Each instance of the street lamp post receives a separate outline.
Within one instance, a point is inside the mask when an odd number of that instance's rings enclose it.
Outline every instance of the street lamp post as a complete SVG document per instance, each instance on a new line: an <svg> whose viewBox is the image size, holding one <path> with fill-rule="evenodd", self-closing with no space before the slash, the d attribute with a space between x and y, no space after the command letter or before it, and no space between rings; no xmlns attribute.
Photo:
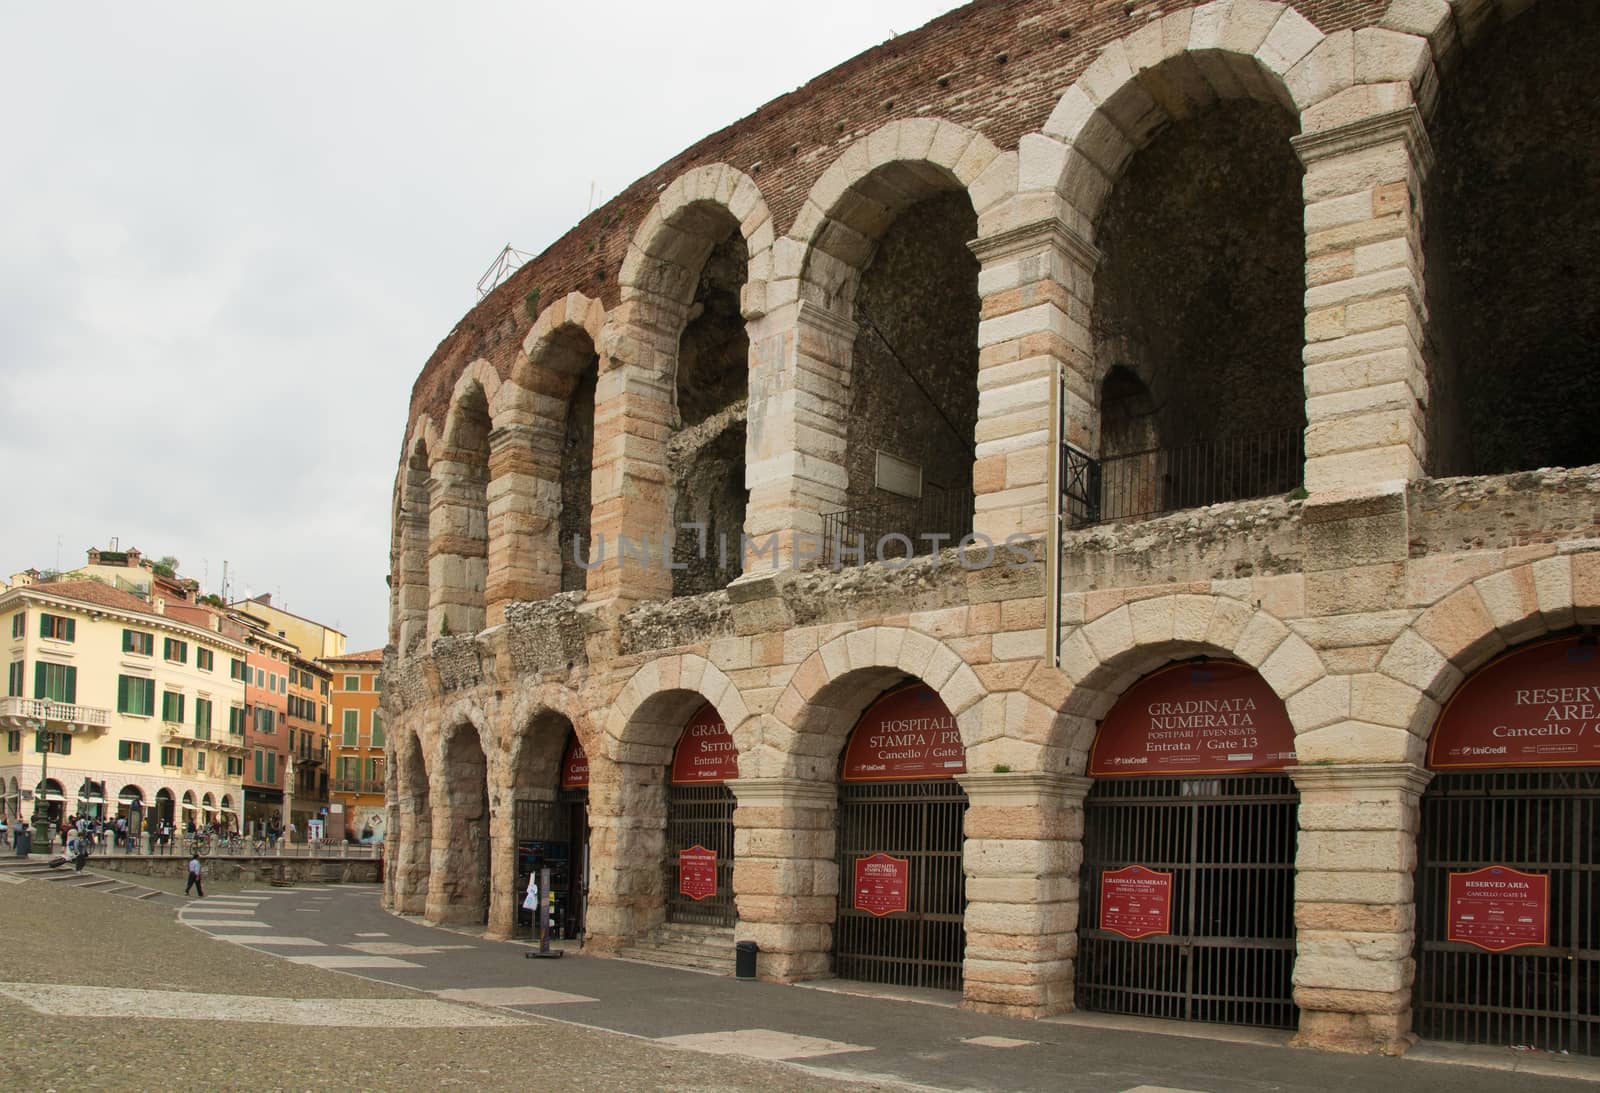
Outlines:
<svg viewBox="0 0 1600 1093"><path fill-rule="evenodd" d="M37 746L42 758L41 778L36 789L32 819L35 839L44 842L48 850L51 838L49 816L45 798L48 781L48 756L53 746L53 736L45 731L47 721L31 719L28 723L35 733Z"/></svg>

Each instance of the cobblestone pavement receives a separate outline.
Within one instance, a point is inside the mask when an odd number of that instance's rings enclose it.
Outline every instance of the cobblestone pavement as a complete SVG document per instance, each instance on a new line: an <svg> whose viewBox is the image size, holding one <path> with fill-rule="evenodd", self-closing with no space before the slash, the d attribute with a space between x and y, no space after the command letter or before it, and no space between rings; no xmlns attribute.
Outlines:
<svg viewBox="0 0 1600 1093"><path fill-rule="evenodd" d="M634 1038L458 1003L437 1002L417 991L289 962L244 947L214 940L175 921L172 909L39 880L0 887L0 1023L6 1038L0 1053L0 1089L201 1090L414 1089L431 1088L574 1090L807 1090L884 1088L878 1085L839 1082L769 1062L685 1051ZM357 1019L372 1020L381 1006L428 1004L496 1020L495 1027L333 1027L277 1023L285 1006L270 999L327 999L333 1003L309 1010L317 1020L337 1020L340 1010L358 1010ZM112 988L62 997L59 990L31 989L32 984ZM140 1016L142 1012L193 1012L190 1019ZM401 1009L395 1019L410 1020L413 1012Z"/></svg>

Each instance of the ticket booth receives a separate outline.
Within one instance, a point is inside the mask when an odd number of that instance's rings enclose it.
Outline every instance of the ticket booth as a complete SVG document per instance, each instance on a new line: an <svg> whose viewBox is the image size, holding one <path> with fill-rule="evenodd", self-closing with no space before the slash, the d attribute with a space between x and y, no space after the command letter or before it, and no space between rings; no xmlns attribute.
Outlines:
<svg viewBox="0 0 1600 1093"><path fill-rule="evenodd" d="M1075 999L1080 1009L1190 1021L1282 1028L1298 1024L1291 979L1295 957L1294 892L1298 796L1285 770L1295 762L1294 733L1283 703L1253 668L1234 661L1204 660L1171 665L1144 677L1129 688L1100 724L1087 769L1094 780L1086 804Z"/></svg>
<svg viewBox="0 0 1600 1093"><path fill-rule="evenodd" d="M964 924L963 818L968 801L955 776L966 772L964 751L954 717L933 689L912 680L879 696L862 714L847 741L841 763L838 822L839 901L834 934L834 971L839 977L904 986L961 990L965 939Z"/></svg>
<svg viewBox="0 0 1600 1093"><path fill-rule="evenodd" d="M732 737L715 708L708 702L697 711L679 735L670 772L664 861L667 922L732 928L736 918L732 881L734 854L734 796L724 783L738 777L738 756Z"/></svg>
<svg viewBox="0 0 1600 1093"><path fill-rule="evenodd" d="M589 869L589 827L587 817L589 766L587 757L575 734L570 732L561 761L559 790L553 800L522 800L515 803L516 904L518 933L529 935L537 934L537 918L532 910L521 907L532 877L543 867L551 870L550 890L554 895L551 918L552 937L577 939L583 936Z"/></svg>
<svg viewBox="0 0 1600 1093"><path fill-rule="evenodd" d="M1462 684L1441 713L1429 740L1428 765L1435 772L1422 800L1416 885L1418 949L1415 996L1416 1032L1425 1038L1590 1055L1600 1054L1600 651L1593 637L1570 636L1518 648L1487 665Z"/></svg>

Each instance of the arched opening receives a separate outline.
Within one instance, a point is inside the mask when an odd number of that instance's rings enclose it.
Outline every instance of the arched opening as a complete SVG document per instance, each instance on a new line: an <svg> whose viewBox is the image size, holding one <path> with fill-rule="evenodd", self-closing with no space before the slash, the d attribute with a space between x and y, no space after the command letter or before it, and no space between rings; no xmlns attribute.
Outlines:
<svg viewBox="0 0 1600 1093"><path fill-rule="evenodd" d="M668 468L672 478L674 553L673 596L694 595L722 588L742 572L742 543L747 497L744 481L749 345L739 299L749 263L747 244L734 218L721 206L702 204L688 206L673 227L711 245L701 264L678 343L675 388L676 421L668 443Z"/></svg>
<svg viewBox="0 0 1600 1093"><path fill-rule="evenodd" d="M430 505L428 452L423 441L418 439L404 465L398 520L400 551L398 570L398 602L399 622L398 647L402 655L409 655L426 640L427 618L430 595L428 562Z"/></svg>
<svg viewBox="0 0 1600 1093"><path fill-rule="evenodd" d="M598 356L585 334L571 352L579 366L566 396L566 411L563 423L558 471L560 487L559 544L561 561L559 589L563 592L584 591L587 573L581 561L589 558L591 537L592 485L596 386L598 375Z"/></svg>
<svg viewBox="0 0 1600 1093"><path fill-rule="evenodd" d="M174 796L171 790L163 788L156 792L154 806L154 814L149 818L149 822L156 824L175 824L176 809Z"/></svg>
<svg viewBox="0 0 1600 1093"><path fill-rule="evenodd" d="M863 208L879 210L877 220L840 230L862 229L860 276L848 303L858 327L851 352L843 460L847 473L847 510L824 521L824 539L853 549L866 544L865 562L874 560L886 535L906 536L914 554L927 554L939 540L947 547L971 531L978 391L979 264L967 245L977 236L976 215L968 195L939 168L895 163L874 173L853 188ZM895 538L884 545L883 556L904 556L907 544Z"/></svg>
<svg viewBox="0 0 1600 1093"><path fill-rule="evenodd" d="M665 851L663 859L667 923L725 929L733 927L737 919L732 882L734 866L734 796L724 783L739 776L737 748L721 716L710 702L703 704L683 729L673 753L668 789Z"/></svg>
<svg viewBox="0 0 1600 1093"><path fill-rule="evenodd" d="M193 791L185 791L181 801L180 811L181 829L190 834L194 833L200 821L199 808L196 796Z"/></svg>
<svg viewBox="0 0 1600 1093"><path fill-rule="evenodd" d="M954 718L936 691L912 677L903 677L869 704L851 730L840 759L837 839L838 897L833 949L834 972L840 977L918 988L961 990L965 945L964 816L968 800L954 777L966 772L965 753Z"/></svg>
<svg viewBox="0 0 1600 1093"><path fill-rule="evenodd" d="M462 722L447 733L438 777L444 796L433 834L433 848L427 907L428 919L437 924L485 924L488 919L491 856L490 851L488 770L486 756L474 725Z"/></svg>
<svg viewBox="0 0 1600 1093"><path fill-rule="evenodd" d="M1600 678L1600 648L1592 636L1567 636L1527 644L1486 665L1466 680L1442 710L1429 740L1428 765L1435 773L1422 798L1417 874L1416 1032L1424 1038L1491 1045L1526 1045L1539 1051L1600 1055L1600 739L1595 734L1596 683Z"/></svg>
<svg viewBox="0 0 1600 1093"><path fill-rule="evenodd" d="M1129 687L1098 727L1087 769L1094 782L1085 803L1075 999L1080 1009L1191 1021L1294 1029L1299 1021L1291 980L1296 954L1294 903L1298 794L1285 770L1294 764L1294 731L1284 704L1255 670L1239 662L1198 660L1160 668Z"/></svg>
<svg viewBox="0 0 1600 1093"><path fill-rule="evenodd" d="M6 793L5 806L6 819L11 820L23 820L21 809L21 798L19 784L16 777L10 777Z"/></svg>
<svg viewBox="0 0 1600 1093"><path fill-rule="evenodd" d="M1575 467L1600 462L1600 385L1593 380L1600 363L1600 173L1593 168L1600 131L1589 84L1593 58L1600 45L1600 18L1587 0L1542 0L1505 23L1491 15L1441 82L1439 108L1428 129L1437 162L1424 190L1426 287L1429 319L1425 354L1429 360L1428 465L1434 475L1505 473L1551 466Z"/></svg>
<svg viewBox="0 0 1600 1093"><path fill-rule="evenodd" d="M236 831L239 825L238 817L235 812L235 806L231 794L223 794L220 800L217 819L219 830L225 833Z"/></svg>
<svg viewBox="0 0 1600 1093"><path fill-rule="evenodd" d="M1132 153L1095 217L1095 241L1103 255L1094 276L1091 330L1102 401L1099 428L1099 499L1079 522L1143 517L1166 511L1290 491L1302 483L1305 403L1302 373L1304 266L1302 167L1291 145L1299 124L1269 93L1262 99L1190 100L1153 135Z"/></svg>
<svg viewBox="0 0 1600 1093"><path fill-rule="evenodd" d="M430 631L437 636L464 635L479 632L485 625L485 594L487 581L489 438L491 426L487 398L481 385L473 382L452 406L440 452L434 457L429 532Z"/></svg>
<svg viewBox="0 0 1600 1093"><path fill-rule="evenodd" d="M552 937L574 939L582 937L588 856L587 790L588 764L569 718L548 709L536 715L522 733L512 765L513 837L509 866L513 872L513 887L502 896L513 901L507 920L515 923L516 933L537 937L540 925L537 910L524 906L530 885L547 868L550 874L542 891L550 906Z"/></svg>
<svg viewBox="0 0 1600 1093"><path fill-rule="evenodd" d="M64 822L66 814L66 798L62 784L58 780L51 778L42 780L36 784L34 792L36 804L35 813L42 813L51 823L59 825Z"/></svg>

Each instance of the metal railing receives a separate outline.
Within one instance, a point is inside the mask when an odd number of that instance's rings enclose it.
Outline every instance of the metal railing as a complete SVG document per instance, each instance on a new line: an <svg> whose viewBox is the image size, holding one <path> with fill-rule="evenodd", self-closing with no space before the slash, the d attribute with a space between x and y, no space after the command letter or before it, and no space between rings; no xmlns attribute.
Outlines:
<svg viewBox="0 0 1600 1093"><path fill-rule="evenodd" d="M1061 478L1064 507L1070 527L1079 528L1097 524L1150 517L1179 510L1291 492L1302 484L1304 467L1304 431L1297 426L1207 440L1166 448L1159 448L1097 460L1070 445L1061 445Z"/></svg>
<svg viewBox="0 0 1600 1093"><path fill-rule="evenodd" d="M822 515L822 559L830 566L866 564L883 559L913 557L932 553L936 544L940 550L952 547L973 529L974 493L970 490L937 490L918 498L894 497ZM924 536L939 536L937 541Z"/></svg>
<svg viewBox="0 0 1600 1093"><path fill-rule="evenodd" d="M43 721L47 723L63 724L74 727L103 728L109 725L110 711L106 709L39 699L30 699L14 696L0 699L0 722L10 722Z"/></svg>

